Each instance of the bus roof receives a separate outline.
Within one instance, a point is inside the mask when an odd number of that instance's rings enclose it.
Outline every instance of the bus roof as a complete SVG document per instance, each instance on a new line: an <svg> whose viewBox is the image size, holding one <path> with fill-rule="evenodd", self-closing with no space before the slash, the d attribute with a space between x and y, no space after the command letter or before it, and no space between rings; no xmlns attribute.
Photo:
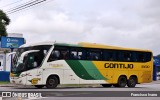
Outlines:
<svg viewBox="0 0 160 100"><path fill-rule="evenodd" d="M20 47L20 48L33 46L42 45L53 45L53 44L57 45L66 46L79 47L94 48L109 49L125 50L142 51L151 52L153 51L141 49L129 48L120 47L116 46L112 46L101 44L93 43L81 42L76 44L68 43L60 43L59 41L59 43L51 41L48 42L41 42L29 44L25 44L21 46Z"/></svg>
<svg viewBox="0 0 160 100"><path fill-rule="evenodd" d="M37 43L25 44L24 43L21 47L20 45L20 48L33 46L44 45L53 45L55 43L53 42L39 42Z"/></svg>
<svg viewBox="0 0 160 100"><path fill-rule="evenodd" d="M60 43L55 43L55 45L69 46L78 47L82 47L91 48L95 48L108 49L112 49L123 50L127 50L140 51L153 52L149 50L140 49L130 48L126 48L122 47L112 46L100 44L94 43L81 42L77 44Z"/></svg>

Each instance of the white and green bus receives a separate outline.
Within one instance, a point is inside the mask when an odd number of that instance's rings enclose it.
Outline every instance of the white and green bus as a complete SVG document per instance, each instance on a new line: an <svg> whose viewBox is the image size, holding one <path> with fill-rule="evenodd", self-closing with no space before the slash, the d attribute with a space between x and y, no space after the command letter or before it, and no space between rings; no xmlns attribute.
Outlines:
<svg viewBox="0 0 160 100"><path fill-rule="evenodd" d="M153 61L152 52L148 50L135 49L118 47L91 43L80 43L76 44L58 43L54 43L42 43L30 45L24 45L19 48L16 53L13 59L13 64L11 69L10 78L10 82L16 84L29 85L33 85L38 88L41 88L45 86L48 88L56 88L60 84L100 84L104 87L111 87L112 85L116 87L126 87L124 86L133 87L140 83L147 83L152 81L153 65Z"/></svg>

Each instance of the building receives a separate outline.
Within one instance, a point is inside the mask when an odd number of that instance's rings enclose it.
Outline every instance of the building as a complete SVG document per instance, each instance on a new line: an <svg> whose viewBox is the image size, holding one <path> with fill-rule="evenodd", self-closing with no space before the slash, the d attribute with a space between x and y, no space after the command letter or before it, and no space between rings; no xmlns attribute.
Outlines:
<svg viewBox="0 0 160 100"><path fill-rule="evenodd" d="M11 52L11 49L9 48L1 48L1 41L0 42L0 71L10 71L11 59L11 57L7 54ZM14 37L19 38L23 38L23 34L15 33L12 33L8 34L8 37ZM1 40L1 37L0 39Z"/></svg>

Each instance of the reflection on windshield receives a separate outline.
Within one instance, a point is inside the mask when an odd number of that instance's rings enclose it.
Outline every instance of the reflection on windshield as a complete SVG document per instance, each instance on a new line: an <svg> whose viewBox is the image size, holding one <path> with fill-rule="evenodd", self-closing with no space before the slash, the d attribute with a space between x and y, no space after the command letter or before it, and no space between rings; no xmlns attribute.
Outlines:
<svg viewBox="0 0 160 100"><path fill-rule="evenodd" d="M22 63L25 63L22 65L30 67L31 67L31 64L25 62L29 62L28 61L28 57L24 59L27 59L27 60L23 62L23 61L20 60L20 57L22 53L30 50L40 50L37 55L38 57L36 58L40 58L39 59L38 63L39 61L38 65L39 67L41 63L46 54L52 45L39 45L41 46L36 46L21 48L17 49L16 53L13 59L12 58L12 63L11 72L16 73L17 72L21 72L26 70L28 69L23 70L25 69L21 70L23 68L18 68L23 66L21 65L22 66L18 66Z"/></svg>
<svg viewBox="0 0 160 100"><path fill-rule="evenodd" d="M12 65L11 72L15 72L19 70L17 68L20 63L24 63L22 61L18 60L18 57L16 53L12 61Z"/></svg>

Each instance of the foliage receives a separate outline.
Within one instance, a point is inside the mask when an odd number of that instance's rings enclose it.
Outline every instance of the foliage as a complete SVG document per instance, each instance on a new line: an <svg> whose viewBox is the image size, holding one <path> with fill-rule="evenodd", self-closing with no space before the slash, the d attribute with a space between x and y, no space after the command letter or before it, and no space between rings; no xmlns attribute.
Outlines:
<svg viewBox="0 0 160 100"><path fill-rule="evenodd" d="M9 53L9 50L5 49L4 52L4 54Z"/></svg>
<svg viewBox="0 0 160 100"><path fill-rule="evenodd" d="M0 11L0 36L7 36L6 27L8 24L9 26L10 21L9 17L1 10Z"/></svg>
<svg viewBox="0 0 160 100"><path fill-rule="evenodd" d="M11 82L7 81L0 81L0 85L3 84L9 84Z"/></svg>

